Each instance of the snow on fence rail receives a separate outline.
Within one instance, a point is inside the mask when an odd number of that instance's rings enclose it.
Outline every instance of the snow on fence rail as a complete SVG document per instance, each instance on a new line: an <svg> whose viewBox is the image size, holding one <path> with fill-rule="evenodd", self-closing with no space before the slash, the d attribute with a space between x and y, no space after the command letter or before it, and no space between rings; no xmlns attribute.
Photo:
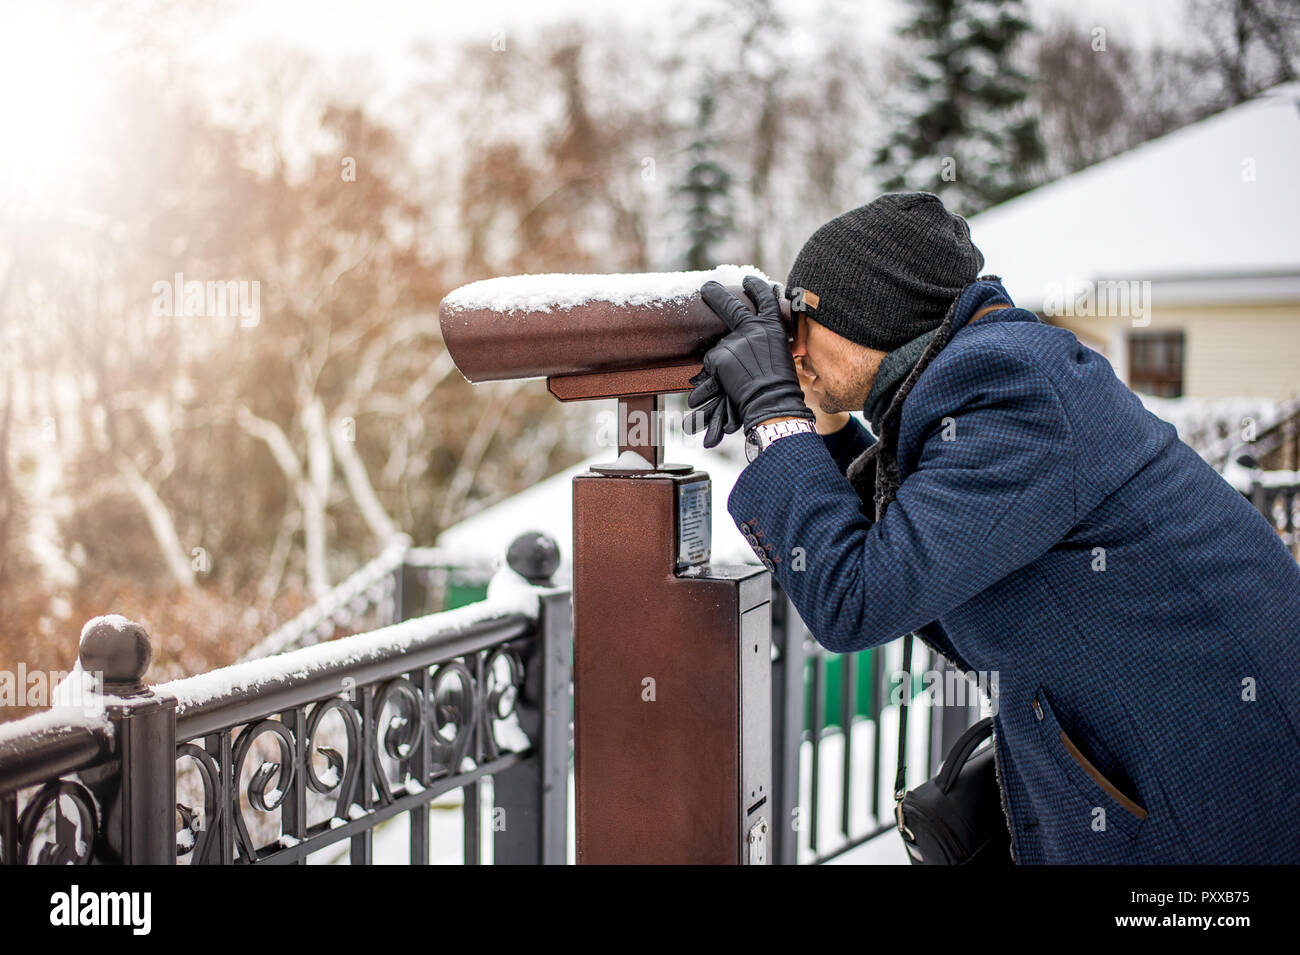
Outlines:
<svg viewBox="0 0 1300 955"><path fill-rule="evenodd" d="M351 629L370 612L387 621L401 620L403 610L402 573L404 569L449 571L461 562L452 555L437 547L413 547L407 534L400 534L393 538L377 556L334 587L323 597L265 637L243 655L240 662L254 660L328 640L340 630Z"/></svg>
<svg viewBox="0 0 1300 955"><path fill-rule="evenodd" d="M223 704L256 695L287 691L300 696L303 687L320 687L341 676L358 683L373 667L382 670L394 659L405 663L422 652L441 653L466 641L471 645L481 642L482 634L497 635L510 628L503 619L512 615L536 622L539 604L537 590L510 567L503 565L493 576L485 599L465 606L400 622L375 630L256 659L250 659L202 674L154 686L155 693L175 698L179 718L220 708ZM532 625L520 622L512 628L525 633ZM495 626L480 626L491 621Z"/></svg>

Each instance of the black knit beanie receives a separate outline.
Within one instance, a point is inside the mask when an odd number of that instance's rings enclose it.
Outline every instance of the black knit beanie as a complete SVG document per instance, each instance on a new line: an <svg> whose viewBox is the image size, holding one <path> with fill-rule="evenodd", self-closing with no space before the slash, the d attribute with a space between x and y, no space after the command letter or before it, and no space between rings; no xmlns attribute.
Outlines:
<svg viewBox="0 0 1300 955"><path fill-rule="evenodd" d="M939 198L929 192L887 193L824 224L808 239L796 258L787 280L787 289L803 288L808 316L842 336L865 347L888 352L937 327L956 296L978 276L985 260L971 240L966 220L946 210Z"/></svg>

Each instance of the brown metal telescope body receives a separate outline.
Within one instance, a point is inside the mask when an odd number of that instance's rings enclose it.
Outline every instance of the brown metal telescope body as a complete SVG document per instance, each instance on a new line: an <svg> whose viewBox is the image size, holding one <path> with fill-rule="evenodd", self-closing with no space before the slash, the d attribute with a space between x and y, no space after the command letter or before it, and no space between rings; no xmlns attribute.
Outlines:
<svg viewBox="0 0 1300 955"><path fill-rule="evenodd" d="M439 309L444 343L460 371L471 382L546 377L551 394L563 401L617 397L619 408L619 452L636 451L650 468L594 467L573 479L574 742L577 856L579 863L766 864L771 817L770 576L762 567L711 565L711 484L706 472L663 462L662 412L666 393L688 391L705 351L729 331L697 293L690 297L637 305L600 301L550 311L455 307ZM648 414L649 431L637 438L627 425L633 414ZM791 335L790 302L781 296L782 317ZM727 287L752 309L744 290Z"/></svg>
<svg viewBox="0 0 1300 955"><path fill-rule="evenodd" d="M692 390L687 379L700 370L703 353L728 332L727 325L695 294L689 298L644 304L627 304L597 301L567 308L505 312L488 308L441 309L440 321L444 342L458 369L471 382L547 377L549 391L561 401L662 394ZM788 338L794 334L789 300L779 297ZM753 307L742 288L727 286L752 311Z"/></svg>

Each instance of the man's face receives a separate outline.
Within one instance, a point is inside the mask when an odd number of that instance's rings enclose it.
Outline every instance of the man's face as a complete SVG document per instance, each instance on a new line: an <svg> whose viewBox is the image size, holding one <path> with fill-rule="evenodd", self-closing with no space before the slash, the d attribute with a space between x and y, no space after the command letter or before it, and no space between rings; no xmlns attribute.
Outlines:
<svg viewBox="0 0 1300 955"><path fill-rule="evenodd" d="M832 413L861 411L881 362L887 353L864 347L848 340L805 315L799 315L795 339L790 348L805 391L824 413Z"/></svg>

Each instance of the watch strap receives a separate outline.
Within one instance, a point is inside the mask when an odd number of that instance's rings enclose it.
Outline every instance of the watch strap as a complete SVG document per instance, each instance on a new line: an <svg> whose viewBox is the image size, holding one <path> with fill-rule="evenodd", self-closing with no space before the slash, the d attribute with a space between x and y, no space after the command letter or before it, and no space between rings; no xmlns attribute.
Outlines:
<svg viewBox="0 0 1300 955"><path fill-rule="evenodd" d="M757 439L757 443L760 451L765 449L778 438L797 433L816 433L813 422L802 418L757 425L754 429Z"/></svg>

